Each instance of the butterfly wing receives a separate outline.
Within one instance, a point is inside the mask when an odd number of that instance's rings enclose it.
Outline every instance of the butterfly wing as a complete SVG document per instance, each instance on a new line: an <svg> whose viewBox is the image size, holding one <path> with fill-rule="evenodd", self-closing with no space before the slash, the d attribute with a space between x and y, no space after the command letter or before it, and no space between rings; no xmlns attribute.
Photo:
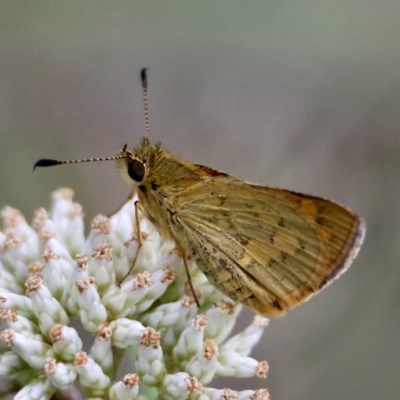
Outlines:
<svg viewBox="0 0 400 400"><path fill-rule="evenodd" d="M250 307L263 314L278 315L284 313L284 309L293 307L306 300L347 269L360 248L365 230L364 222L350 210L331 201L288 191L255 185L227 175L208 177L189 189L182 191L171 199L173 208L176 212L173 229L175 237L181 241L196 260L199 268L203 271L211 283L229 297Z"/></svg>

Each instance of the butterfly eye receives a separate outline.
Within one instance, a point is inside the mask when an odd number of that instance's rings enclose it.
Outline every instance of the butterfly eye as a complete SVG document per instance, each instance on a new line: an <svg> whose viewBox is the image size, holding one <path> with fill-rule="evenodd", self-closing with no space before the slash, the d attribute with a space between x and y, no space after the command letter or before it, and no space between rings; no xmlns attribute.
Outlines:
<svg viewBox="0 0 400 400"><path fill-rule="evenodd" d="M137 160L130 160L128 163L128 173L131 178L135 181L140 183L143 179L145 174L145 165L141 162Z"/></svg>

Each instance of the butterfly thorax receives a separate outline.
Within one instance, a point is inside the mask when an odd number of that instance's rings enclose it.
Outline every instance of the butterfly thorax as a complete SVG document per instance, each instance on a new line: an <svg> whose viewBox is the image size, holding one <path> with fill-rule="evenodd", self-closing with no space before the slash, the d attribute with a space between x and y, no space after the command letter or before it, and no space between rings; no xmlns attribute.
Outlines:
<svg viewBox="0 0 400 400"><path fill-rule="evenodd" d="M160 143L154 144L150 143L148 139L144 138L139 145L131 151L121 150L120 155L125 155L124 158L117 160L117 164L125 177L136 188L141 210L160 232L164 237L174 238L172 226L173 224L172 219L179 210L177 208L176 196L204 179L205 177L210 176L210 171L216 172L216 171L199 166L186 161L172 155L161 147Z"/></svg>

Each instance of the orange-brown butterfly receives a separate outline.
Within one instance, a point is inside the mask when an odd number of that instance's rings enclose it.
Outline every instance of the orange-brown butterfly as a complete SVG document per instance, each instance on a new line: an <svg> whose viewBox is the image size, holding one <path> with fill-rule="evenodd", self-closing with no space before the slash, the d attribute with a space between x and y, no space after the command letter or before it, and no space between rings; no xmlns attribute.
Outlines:
<svg viewBox="0 0 400 400"><path fill-rule="evenodd" d="M141 73L146 119L146 134L137 147L129 151L126 146L114 157L96 159L65 161L41 159L34 165L40 167L79 162L107 160L116 160L118 166L136 190L139 201L138 207L155 226L161 235L173 239L188 271L186 260L189 255L194 258L198 266L212 284L233 300L244 304L262 314L277 315L283 314L286 308L294 307L319 291L348 268L360 249L365 233L365 225L362 219L350 210L332 201L289 191L257 185L208 167L191 163L170 154L158 144L152 144L148 138L149 130L146 68Z"/></svg>

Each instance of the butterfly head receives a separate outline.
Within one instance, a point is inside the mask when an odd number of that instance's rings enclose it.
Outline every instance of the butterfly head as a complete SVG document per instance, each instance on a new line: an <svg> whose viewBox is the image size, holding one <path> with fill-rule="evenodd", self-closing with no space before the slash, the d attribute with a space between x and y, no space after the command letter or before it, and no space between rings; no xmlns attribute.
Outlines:
<svg viewBox="0 0 400 400"><path fill-rule="evenodd" d="M119 168L123 175L128 181L129 183L133 183L139 185L144 181L147 175L147 169L148 153L147 149L150 144L145 137L138 148L131 150L127 150L127 145L124 146L118 154L116 158L117 167Z"/></svg>
<svg viewBox="0 0 400 400"><path fill-rule="evenodd" d="M129 151L126 144L115 157L117 166L129 183L138 186L144 182L148 176L155 159L160 151L160 144L152 145L146 136L144 137L138 146Z"/></svg>

